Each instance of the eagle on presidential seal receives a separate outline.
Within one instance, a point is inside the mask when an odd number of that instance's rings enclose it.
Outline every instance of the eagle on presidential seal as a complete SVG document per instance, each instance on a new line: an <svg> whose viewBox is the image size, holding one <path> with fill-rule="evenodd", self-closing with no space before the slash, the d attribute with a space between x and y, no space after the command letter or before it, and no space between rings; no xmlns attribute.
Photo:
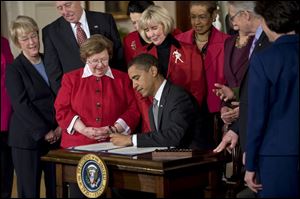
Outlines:
<svg viewBox="0 0 300 199"><path fill-rule="evenodd" d="M99 169L94 165L92 164L88 166L86 172L85 181L89 187L94 188L98 187L99 185L99 183L101 179L99 175Z"/></svg>

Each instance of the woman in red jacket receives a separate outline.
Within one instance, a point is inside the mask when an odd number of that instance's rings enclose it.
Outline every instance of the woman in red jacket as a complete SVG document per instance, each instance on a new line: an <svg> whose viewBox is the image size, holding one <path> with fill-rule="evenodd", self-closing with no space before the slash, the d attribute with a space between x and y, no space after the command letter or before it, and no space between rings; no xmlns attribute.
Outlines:
<svg viewBox="0 0 300 199"><path fill-rule="evenodd" d="M136 50L146 45L148 45L147 44L139 34L138 29L138 22L142 14L145 9L152 5L154 5L154 1L129 1L127 11L127 15L129 15L131 21L134 27L134 31L129 33L125 36L123 40L124 54L125 59L127 64L130 62L136 53ZM181 29L175 28L172 33L174 35L181 33Z"/></svg>
<svg viewBox="0 0 300 199"><path fill-rule="evenodd" d="M137 49L147 44L140 36L137 30L138 30L138 21L142 13L145 9L151 5L154 5L153 1L129 1L127 9L127 14L130 18L131 21L134 28L134 31L129 33L124 37L123 42L124 52L124 56L127 64L132 59L135 54Z"/></svg>
<svg viewBox="0 0 300 199"><path fill-rule="evenodd" d="M213 93L212 89L215 89L214 84L217 83L225 84L224 69L224 44L226 39L230 36L218 30L213 26L213 22L216 20L217 14L217 1L192 1L190 4L190 17L191 21L192 29L186 32L180 34L176 36L178 40L192 45L196 47L198 53L202 56L205 70L206 84L207 94L206 101L209 113L207 118L210 125L209 131L213 131L214 121L218 120L221 107L221 100Z"/></svg>
<svg viewBox="0 0 300 199"><path fill-rule="evenodd" d="M61 126L63 130L62 135L61 146L64 148L101 142L105 141L109 141L108 132L112 129L117 132L127 134L132 133L139 122L140 116L135 99L131 81L126 73L116 70L110 68L108 64L109 60L112 56L112 42L102 35L97 34L91 36L88 40L81 45L80 50L81 57L86 63L85 67L67 73L63 76L62 85L59 91L55 102L56 116L58 122Z"/></svg>
<svg viewBox="0 0 300 199"><path fill-rule="evenodd" d="M162 7L154 5L149 7L143 12L139 22L139 32L142 38L150 44L136 51L139 53L149 53L158 58L159 63L163 76L174 84L181 86L195 96L201 108L206 93L204 73L204 69L202 63L202 59L199 53L196 53L196 50L194 46L180 42L171 34L174 29L174 21L167 10ZM151 103L151 99L143 98L137 93L139 107L141 111L143 120L143 132L150 129L148 118L148 109Z"/></svg>

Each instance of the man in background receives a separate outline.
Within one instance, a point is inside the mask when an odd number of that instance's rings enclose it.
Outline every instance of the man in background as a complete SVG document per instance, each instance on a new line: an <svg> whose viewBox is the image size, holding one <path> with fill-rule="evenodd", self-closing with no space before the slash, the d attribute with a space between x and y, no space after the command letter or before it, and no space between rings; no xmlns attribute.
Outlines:
<svg viewBox="0 0 300 199"><path fill-rule="evenodd" d="M80 1L56 1L55 4L58 11L61 17L45 27L42 31L43 44L44 44L45 63L46 71L48 75L51 87L57 95L63 74L78 68L84 67L85 63L80 59L79 50L80 44L82 43L93 34L101 34L113 41L114 48L113 49L113 56L112 60L109 64L111 67L125 71L126 67L123 62L123 54L121 41L116 24L111 14L98 12L87 11L82 8Z"/></svg>

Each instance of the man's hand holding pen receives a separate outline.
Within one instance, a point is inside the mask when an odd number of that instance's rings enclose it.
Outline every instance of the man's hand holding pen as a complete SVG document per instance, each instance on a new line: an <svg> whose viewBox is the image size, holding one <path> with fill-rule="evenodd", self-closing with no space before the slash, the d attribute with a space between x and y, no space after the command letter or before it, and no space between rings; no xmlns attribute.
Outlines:
<svg viewBox="0 0 300 199"><path fill-rule="evenodd" d="M110 143L111 141L114 145L121 146L130 146L134 145L132 143L132 135L125 135L118 133L113 133L109 135L110 137Z"/></svg>
<svg viewBox="0 0 300 199"><path fill-rule="evenodd" d="M132 136L130 135L122 134L121 132L125 131L124 130L122 126L120 124L116 123L112 126L109 126L110 132L109 131L110 143L111 141L114 145L121 146L131 146L132 144Z"/></svg>

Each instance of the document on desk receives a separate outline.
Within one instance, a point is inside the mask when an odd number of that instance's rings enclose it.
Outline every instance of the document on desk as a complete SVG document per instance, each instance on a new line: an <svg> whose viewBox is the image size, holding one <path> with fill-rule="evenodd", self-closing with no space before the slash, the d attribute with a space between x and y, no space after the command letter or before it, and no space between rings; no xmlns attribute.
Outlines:
<svg viewBox="0 0 300 199"><path fill-rule="evenodd" d="M104 152L116 154L125 155L136 155L150 152L154 151L158 149L159 150L168 149L168 147L138 147L134 146L126 147L118 146L114 145L110 142L102 142L104 143L100 143L85 145L78 146L69 148L70 149L76 151L98 152Z"/></svg>
<svg viewBox="0 0 300 199"><path fill-rule="evenodd" d="M75 150L84 151L97 152L108 151L108 150L120 148L122 146L118 146L114 145L110 142L104 142L100 143L86 145L78 146L70 148L70 149Z"/></svg>
<svg viewBox="0 0 300 199"><path fill-rule="evenodd" d="M152 152L158 149L159 150L167 149L169 147L140 147L132 146L130 147L126 147L114 149L108 150L109 153L111 153L123 155L136 155L145 153Z"/></svg>

